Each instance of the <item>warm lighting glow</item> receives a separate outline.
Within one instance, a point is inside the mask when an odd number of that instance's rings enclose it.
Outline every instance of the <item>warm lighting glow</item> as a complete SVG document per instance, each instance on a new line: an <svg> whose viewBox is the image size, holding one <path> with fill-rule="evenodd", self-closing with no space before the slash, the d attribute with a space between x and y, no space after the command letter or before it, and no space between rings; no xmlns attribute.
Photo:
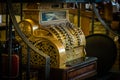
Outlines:
<svg viewBox="0 0 120 80"><path fill-rule="evenodd" d="M39 28L38 27L37 25L36 25L34 26L33 27L33 31Z"/></svg>

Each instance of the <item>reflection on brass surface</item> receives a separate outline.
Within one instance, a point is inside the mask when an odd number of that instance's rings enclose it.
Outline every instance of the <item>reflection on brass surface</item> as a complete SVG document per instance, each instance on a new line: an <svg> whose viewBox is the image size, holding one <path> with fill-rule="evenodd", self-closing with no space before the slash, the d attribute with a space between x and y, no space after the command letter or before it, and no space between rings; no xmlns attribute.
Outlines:
<svg viewBox="0 0 120 80"><path fill-rule="evenodd" d="M51 67L56 67L63 68L66 64L66 62L71 61L78 58L85 58L86 53L85 52L84 46L86 45L85 37L81 29L80 28L76 28L73 24L68 21L51 24L45 25L40 25L35 26L34 21L28 20L28 22L26 21L27 22L23 21L19 23L24 25L24 27L20 27L21 29L28 38L35 46L37 48L46 54L48 54L49 55L51 60L50 61ZM38 54L32 51L31 52L31 65L36 66L43 65L45 64L45 60ZM26 63L26 59L25 58L27 53L25 44L22 43L23 49L22 48L23 58L23 62ZM29 25L25 24L28 23L29 23Z"/></svg>
<svg viewBox="0 0 120 80"><path fill-rule="evenodd" d="M22 32L28 37L29 37L34 34L33 33L34 30L39 28L39 25L37 23L36 25L34 21L33 23L33 21L29 19L26 19L22 21L19 23L19 26Z"/></svg>
<svg viewBox="0 0 120 80"><path fill-rule="evenodd" d="M45 53L49 55L51 59L50 61L51 65L51 67L64 67L65 65L66 59L66 55L64 46L61 44L56 40L50 38L46 38L42 37L39 41L34 44L36 48L37 47L40 51L41 50Z"/></svg>

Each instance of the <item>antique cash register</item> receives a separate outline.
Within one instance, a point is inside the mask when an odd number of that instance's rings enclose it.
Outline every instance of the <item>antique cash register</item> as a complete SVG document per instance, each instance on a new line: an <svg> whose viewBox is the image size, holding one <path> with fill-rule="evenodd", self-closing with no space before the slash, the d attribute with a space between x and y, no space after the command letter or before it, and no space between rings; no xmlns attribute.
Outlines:
<svg viewBox="0 0 120 80"><path fill-rule="evenodd" d="M50 67L51 65L50 74L50 79L53 80L73 80L84 79L88 78L92 76L95 76L97 72L96 71L97 66L96 63L97 59L93 57L87 57L86 54L87 54L85 50L86 42L85 36L80 27L76 27L74 24L69 21L69 12L66 10L44 10L32 9L28 10L24 10L24 20L20 21L19 24L21 30L29 40L29 41L33 43L36 48L42 51L46 54L50 56ZM35 68L39 68L45 64L45 60L38 54L33 51L32 50L30 54L31 56L30 60L31 66L31 67ZM27 46L25 46L25 45L17 35L16 37L21 44L22 46L22 53L23 59L22 57L23 64L26 64L27 60L26 61L27 55L27 51L26 50Z"/></svg>

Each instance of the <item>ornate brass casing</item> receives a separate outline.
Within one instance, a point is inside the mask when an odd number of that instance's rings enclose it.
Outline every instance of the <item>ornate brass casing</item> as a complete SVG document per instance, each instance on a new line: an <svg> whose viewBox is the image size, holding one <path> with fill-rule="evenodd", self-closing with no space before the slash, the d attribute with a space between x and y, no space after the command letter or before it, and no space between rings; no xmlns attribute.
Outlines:
<svg viewBox="0 0 120 80"><path fill-rule="evenodd" d="M59 22L52 23L54 24L48 22L48 24L44 23L43 24L35 23L35 21L30 19L26 19L18 23L21 25L19 25L21 30L35 46L37 48L46 54L50 56L50 61L51 67L54 67L61 68L65 67L67 62L73 61L73 60L82 58L84 59L86 54L85 49L86 42L85 37L81 29L74 26L71 22L67 20ZM43 66L45 63L45 59L43 58L38 54L32 51L31 52L31 65L35 67ZM26 64L26 59L27 53L26 48L27 48L23 42L21 42L22 47L23 59L23 63ZM21 41L20 38L19 41Z"/></svg>

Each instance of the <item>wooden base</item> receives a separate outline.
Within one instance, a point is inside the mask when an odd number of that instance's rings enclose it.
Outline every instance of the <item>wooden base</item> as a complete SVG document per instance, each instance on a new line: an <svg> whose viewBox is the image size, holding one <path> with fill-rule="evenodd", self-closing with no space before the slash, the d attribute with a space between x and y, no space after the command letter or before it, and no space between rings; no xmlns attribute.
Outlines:
<svg viewBox="0 0 120 80"><path fill-rule="evenodd" d="M79 80L77 79L82 80L95 76L97 72L97 58L93 57L87 57L85 60L85 61L78 63L78 61L75 65L75 63L65 67L66 68L51 68L50 71L50 80ZM41 78L43 77L42 74L44 73L40 72L39 71L39 76L40 80L45 80Z"/></svg>

